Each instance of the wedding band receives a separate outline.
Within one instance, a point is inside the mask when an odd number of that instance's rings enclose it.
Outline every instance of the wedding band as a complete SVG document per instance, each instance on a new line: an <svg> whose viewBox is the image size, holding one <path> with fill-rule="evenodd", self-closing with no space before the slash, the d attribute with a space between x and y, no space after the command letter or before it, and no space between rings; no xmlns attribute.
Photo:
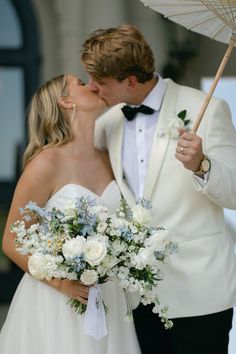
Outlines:
<svg viewBox="0 0 236 354"><path fill-rule="evenodd" d="M184 151L184 147L181 147L180 149L181 153L182 155Z"/></svg>

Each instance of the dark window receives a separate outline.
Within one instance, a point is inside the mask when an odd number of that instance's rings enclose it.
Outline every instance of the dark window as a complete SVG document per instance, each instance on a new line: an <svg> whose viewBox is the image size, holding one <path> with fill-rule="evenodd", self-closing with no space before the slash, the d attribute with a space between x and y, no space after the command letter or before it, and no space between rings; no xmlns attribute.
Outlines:
<svg viewBox="0 0 236 354"><path fill-rule="evenodd" d="M26 144L26 123L25 114L28 103L39 82L39 42L36 18L34 13L34 9L30 0L1 0L0 23L0 120L1 124L0 135L0 240L1 242L3 230L16 182L21 171L21 163L22 153ZM0 281L1 285L0 298L0 302L9 302L14 292L18 282L22 274L17 267L5 257L0 248Z"/></svg>

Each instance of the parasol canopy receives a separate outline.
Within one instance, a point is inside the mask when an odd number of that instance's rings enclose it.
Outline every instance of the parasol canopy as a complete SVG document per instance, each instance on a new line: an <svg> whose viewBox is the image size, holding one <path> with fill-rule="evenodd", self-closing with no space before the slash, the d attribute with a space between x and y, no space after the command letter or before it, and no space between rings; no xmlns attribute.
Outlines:
<svg viewBox="0 0 236 354"><path fill-rule="evenodd" d="M193 131L196 132L203 116L212 96L216 86L222 74L236 41L236 0L141 0L145 5L162 14L169 19L187 28L188 29L224 43L228 43L228 47L217 72L211 87L193 127Z"/></svg>

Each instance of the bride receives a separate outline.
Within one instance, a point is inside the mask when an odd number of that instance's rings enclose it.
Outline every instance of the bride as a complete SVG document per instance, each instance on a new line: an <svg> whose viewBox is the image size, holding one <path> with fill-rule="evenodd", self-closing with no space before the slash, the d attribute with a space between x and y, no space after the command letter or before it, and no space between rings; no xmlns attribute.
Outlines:
<svg viewBox="0 0 236 354"><path fill-rule="evenodd" d="M16 187L3 238L3 250L9 258L25 271L24 275L16 291L5 323L0 334L0 354L140 354L133 323L124 321L126 310L126 303L122 289L114 282L108 282L102 286L102 294L109 311L106 318L108 330L107 336L100 340L96 340L89 336L84 334L83 325L83 315L78 315L67 303L70 298L76 299L83 303L87 303L88 295L88 288L79 282L59 279L41 281L33 278L28 271L28 257L16 252L14 245L14 235L10 231L10 225L22 217L18 209L25 206L30 200L47 209L54 207L61 208L71 200L83 196L91 196L97 203L107 206L111 211L115 211L120 202L120 193L115 182L107 154L96 149L93 144L95 120L101 114L105 107L105 103L96 94L92 93L82 81L73 75L61 75L45 83L34 95L31 104L29 114L29 142L24 155L24 169Z"/></svg>

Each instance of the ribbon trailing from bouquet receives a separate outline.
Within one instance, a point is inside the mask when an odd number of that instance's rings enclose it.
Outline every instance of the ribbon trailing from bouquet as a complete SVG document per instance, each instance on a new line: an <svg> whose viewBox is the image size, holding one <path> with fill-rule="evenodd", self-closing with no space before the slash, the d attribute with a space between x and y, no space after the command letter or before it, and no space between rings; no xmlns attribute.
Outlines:
<svg viewBox="0 0 236 354"><path fill-rule="evenodd" d="M89 294L86 311L85 310L84 325L84 333L91 336L96 339L101 339L105 336L107 335L106 317L105 310L102 298L101 287L97 284L89 288Z"/></svg>

